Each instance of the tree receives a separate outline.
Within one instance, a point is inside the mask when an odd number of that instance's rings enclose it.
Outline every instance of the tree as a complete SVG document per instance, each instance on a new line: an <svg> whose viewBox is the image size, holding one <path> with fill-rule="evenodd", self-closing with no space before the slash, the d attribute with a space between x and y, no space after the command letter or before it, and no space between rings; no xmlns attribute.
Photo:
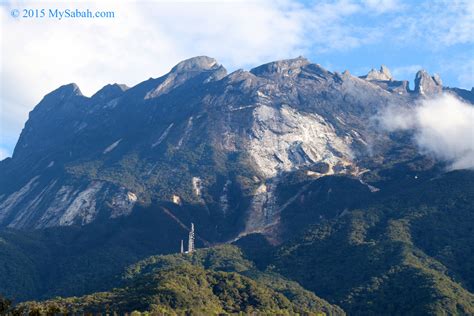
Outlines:
<svg viewBox="0 0 474 316"><path fill-rule="evenodd" d="M12 306L12 301L0 295L0 315L2 315L7 314L10 310L11 304Z"/></svg>

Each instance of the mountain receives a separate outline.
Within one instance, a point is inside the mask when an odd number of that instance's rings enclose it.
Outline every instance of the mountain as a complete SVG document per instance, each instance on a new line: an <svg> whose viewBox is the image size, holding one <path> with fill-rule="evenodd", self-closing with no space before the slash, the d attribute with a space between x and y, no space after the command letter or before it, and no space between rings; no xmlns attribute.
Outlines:
<svg viewBox="0 0 474 316"><path fill-rule="evenodd" d="M370 122L379 109L388 104L412 104L421 94L434 92L441 85L424 72L417 74L415 91L410 91L406 82L396 81L384 74L379 81L372 75L363 80L348 74L332 73L302 58L274 62L257 67L248 72L240 70L230 74L212 58L197 57L181 62L163 77L148 80L130 88L120 85L107 85L90 98L83 96L78 86L73 84L63 86L47 95L30 114L11 159L4 160L0 167L0 225L13 228L39 228L88 224L94 221L128 216L137 205L146 207L173 204L170 209L195 208L190 216L203 227L213 227L206 231L200 230L207 240L225 240L238 234L264 230L279 221L277 206L273 204L273 196L281 175L297 169L314 168L315 175L342 174L357 176L388 163L382 159L412 160L416 155L408 153L406 158L387 154L401 143L389 135L381 135L380 129Z"/></svg>
<svg viewBox="0 0 474 316"><path fill-rule="evenodd" d="M278 221L276 206L272 205L274 192L281 174L299 168L308 167L318 162L325 174L343 173L356 175L364 171L368 142L378 131L368 129L366 122L380 106L393 102L409 101L414 98L406 90L406 96L395 93L389 94L378 86L349 75L333 74L301 58L276 62L260 66L248 72L240 71L227 75L226 70L210 57L198 57L180 63L163 77L148 80L130 89L119 85L106 86L90 98L84 97L76 84L66 85L47 95L30 114L11 159L4 160L1 167L0 224L12 228L39 228L88 224L97 220L127 216L136 205L162 208L161 212L185 213L188 208L196 209L186 215L200 226L205 239L224 241L239 234L262 230ZM370 147L385 146L386 142L376 142Z"/></svg>
<svg viewBox="0 0 474 316"><path fill-rule="evenodd" d="M420 150L411 130L389 132L381 128L377 118L386 107L394 106L400 111L416 107L419 102L447 93L472 105L474 91L444 87L439 76L420 71L416 74L414 88L410 90L408 81L396 81L386 66L360 77L329 71L301 57L268 63L247 71L240 70L230 73L214 59L202 56L182 61L162 77L149 79L133 87L117 84L107 85L91 97L84 96L76 84L65 85L46 95L30 114L12 156L0 162L0 292L18 301L48 299L57 296L82 296L101 291L113 306L127 290L120 276L124 268L150 256L177 253L193 222L196 227L196 247L210 249L224 243L233 243L260 273L274 273L315 296L308 300L339 305L349 313L383 314L388 300L394 311L434 314L443 311L460 314L471 312L473 274L467 262L472 258L472 172L467 169L448 173L447 164ZM267 308L294 311L303 308L291 299L283 304L267 299L282 291L240 271L223 271L201 264L196 267L184 265L176 270L156 271L131 287L144 288L147 280L164 280L181 273L190 273L204 280L237 281L243 286L255 289ZM212 297L210 306L193 306L228 312L210 282L203 290ZM164 303L147 287L144 291L164 308L174 308ZM423 296L407 304L413 290ZM345 252L354 256L354 261L345 260ZM151 305L140 305L140 311L149 310ZM400 292L395 303L389 298ZM417 281L425 282L408 290Z"/></svg>

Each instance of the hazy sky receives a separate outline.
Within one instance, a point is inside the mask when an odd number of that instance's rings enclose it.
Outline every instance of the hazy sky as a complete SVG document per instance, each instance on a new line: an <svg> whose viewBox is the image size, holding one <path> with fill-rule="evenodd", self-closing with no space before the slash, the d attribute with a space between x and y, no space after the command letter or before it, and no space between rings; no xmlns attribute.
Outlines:
<svg viewBox="0 0 474 316"><path fill-rule="evenodd" d="M248 69L269 61L302 55L332 71L343 71L347 68L352 74L361 75L384 64L390 68L395 78L413 81L416 71L423 68L432 73L439 73L445 85L470 89L474 84L474 1L405 1L401 0L277 1L154 1L98 0L94 2L78 1L0 1L0 160L11 154L28 114L44 95L61 85L72 82L77 83L84 94L89 96L108 83L123 83L132 86L151 77L159 77L181 60L198 55L207 55L215 58L230 71L240 68ZM36 9L57 9L69 9L114 11L115 18L96 19L12 18L11 10Z"/></svg>

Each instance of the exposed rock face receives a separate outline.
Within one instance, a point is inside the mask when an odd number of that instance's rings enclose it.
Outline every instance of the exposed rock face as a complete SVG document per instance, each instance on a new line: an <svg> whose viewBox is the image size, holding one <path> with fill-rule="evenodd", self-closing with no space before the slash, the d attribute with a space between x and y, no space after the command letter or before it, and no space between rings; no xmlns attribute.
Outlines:
<svg viewBox="0 0 474 316"><path fill-rule="evenodd" d="M365 76L361 77L363 78L370 81L375 80L385 81L389 81L393 79L393 78L390 71L389 70L385 65L382 65L380 69L381 70L376 71L378 70L373 69Z"/></svg>
<svg viewBox="0 0 474 316"><path fill-rule="evenodd" d="M121 94L129 88L125 85L121 84L108 84L101 89L92 96L91 98L98 101L99 102L103 100L110 100L120 96Z"/></svg>
<svg viewBox="0 0 474 316"><path fill-rule="evenodd" d="M215 59L204 56L196 57L181 62L174 67L172 69L169 74L165 75L162 81L157 87L146 94L145 99L151 98L155 98L170 91L171 89L175 89L183 84L193 78L198 80L201 83L205 83L211 81L218 80L224 77L227 73L226 69L218 64Z"/></svg>
<svg viewBox="0 0 474 316"><path fill-rule="evenodd" d="M288 76L292 76L296 75L300 73L302 67L311 64L307 59L302 57L299 57L294 59L284 60L268 63L252 69L250 72L257 76L269 76L271 77L277 75Z"/></svg>
<svg viewBox="0 0 474 316"><path fill-rule="evenodd" d="M370 82L392 93L401 94L399 95L410 93L409 86L409 82L405 80L403 81L390 80L390 81L373 80Z"/></svg>
<svg viewBox="0 0 474 316"><path fill-rule="evenodd" d="M433 95L441 93L443 89L441 78L436 73L434 76L430 76L425 70L421 70L417 72L415 79L415 92L420 94L430 96L428 95Z"/></svg>
<svg viewBox="0 0 474 316"><path fill-rule="evenodd" d="M198 71L197 72L210 70L214 69L219 68L217 61L213 58L205 56L198 56L183 61L174 66L171 71L173 73L185 73L189 72Z"/></svg>
<svg viewBox="0 0 474 316"><path fill-rule="evenodd" d="M179 63L167 74L159 78L150 79L130 88L119 85L108 85L90 98L83 96L76 84L63 86L45 96L30 114L11 159L0 162L0 225L16 228L38 228L66 225L83 225L99 220L128 216L137 206L152 207L181 210L173 215L173 221L190 220L208 224L221 239L234 237L243 232L267 232L278 226L280 212L288 202L277 194L285 174L301 170L311 178L329 174L343 174L356 177L383 162L392 149L400 146L399 139L381 133L371 121L380 108L390 104L409 104L416 101L417 94L409 93L407 82L394 81L385 66L363 79L348 74L333 73L301 57L269 63L247 71L240 70L230 74L211 57L196 57ZM417 75L417 91L424 94L439 91L442 87L439 79L422 72ZM408 155L402 159L414 158Z"/></svg>
<svg viewBox="0 0 474 316"><path fill-rule="evenodd" d="M332 173L338 166L343 169L347 165L352 165L352 155L350 147L352 140L352 136L340 137L336 134L334 127L317 114L307 114L296 111L288 105L283 104L280 109L263 105L253 110L254 119L253 134L249 148L249 152L262 176L266 178L271 178L277 176L279 172L290 171L306 165L311 165L317 162L324 162L329 165Z"/></svg>

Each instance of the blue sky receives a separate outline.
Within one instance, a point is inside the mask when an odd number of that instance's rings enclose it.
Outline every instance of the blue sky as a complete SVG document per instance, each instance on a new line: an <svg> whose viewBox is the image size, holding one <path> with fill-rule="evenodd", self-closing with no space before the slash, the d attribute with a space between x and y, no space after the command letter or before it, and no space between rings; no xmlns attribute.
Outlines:
<svg viewBox="0 0 474 316"><path fill-rule="evenodd" d="M384 63L388 66L396 79L410 80L411 88L416 71L423 68L432 73L439 73L445 85L470 89L474 84L474 1L335 0L321 1L266 0L258 1L134 1L120 0L74 1L0 1L1 35L2 46L0 65L0 159L10 156L29 113L45 94L63 84L76 82L85 95L91 95L107 83L119 82L133 85L148 78L161 76L179 61L197 55L207 55L215 58L230 71L240 68L247 69L269 61L302 55L332 71L348 70L355 75L362 75ZM115 11L115 19L89 20L15 19L9 15L14 8L82 9Z"/></svg>
<svg viewBox="0 0 474 316"><path fill-rule="evenodd" d="M353 73L359 75L365 73L368 68L383 64L387 65L394 72L397 79L413 80L416 69L423 68L432 73L439 73L447 86L456 86L470 89L474 84L473 70L474 42L474 16L473 1L372 1L381 7L381 3L387 3L387 8L381 12L369 12L365 10L343 17L343 27L347 28L352 36L363 41L365 34L372 34L371 39L366 42L349 49L335 49L319 53L317 46L310 58L320 59L337 70L348 69Z"/></svg>

